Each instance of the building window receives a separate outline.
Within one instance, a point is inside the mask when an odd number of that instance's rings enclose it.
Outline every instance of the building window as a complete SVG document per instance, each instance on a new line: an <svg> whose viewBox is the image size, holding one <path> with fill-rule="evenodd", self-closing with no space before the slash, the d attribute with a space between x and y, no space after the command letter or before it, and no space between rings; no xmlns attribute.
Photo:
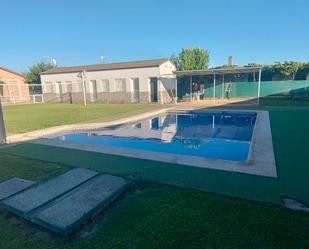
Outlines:
<svg viewBox="0 0 309 249"><path fill-rule="evenodd" d="M122 78L124 79L115 79L115 91L118 92L125 92L126 90L126 79Z"/></svg>
<svg viewBox="0 0 309 249"><path fill-rule="evenodd" d="M54 86L55 86L55 93L59 94L62 93L62 87L61 82L57 81Z"/></svg>
<svg viewBox="0 0 309 249"><path fill-rule="evenodd" d="M80 81L75 81L77 82L72 82L72 92L76 93L80 93L83 92L83 83Z"/></svg>
<svg viewBox="0 0 309 249"><path fill-rule="evenodd" d="M53 86L52 82L45 82L44 85L44 93L52 93L53 91Z"/></svg>
<svg viewBox="0 0 309 249"><path fill-rule="evenodd" d="M103 79L102 81L101 79L98 85L98 91L101 92L108 92L110 91L109 80L107 79Z"/></svg>
<svg viewBox="0 0 309 249"><path fill-rule="evenodd" d="M72 93L72 82L70 81L66 81L65 84L65 92L68 93Z"/></svg>

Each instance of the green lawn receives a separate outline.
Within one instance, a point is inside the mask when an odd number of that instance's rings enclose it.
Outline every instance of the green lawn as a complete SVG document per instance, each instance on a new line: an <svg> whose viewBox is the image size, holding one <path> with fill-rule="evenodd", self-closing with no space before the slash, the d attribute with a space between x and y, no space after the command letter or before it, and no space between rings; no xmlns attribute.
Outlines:
<svg viewBox="0 0 309 249"><path fill-rule="evenodd" d="M263 102L261 109L270 111L272 131L278 174L276 179L238 174L216 170L199 169L144 160L133 159L88 152L84 152L31 144L23 144L0 150L0 181L14 176L40 181L61 173L75 166L86 167L108 173L137 179L136 188L121 198L118 204L98 218L96 223L72 238L63 239L41 231L34 226L0 210L0 248L84 248L211 248L247 248L288 249L309 248L309 214L288 210L280 206L280 197L285 196L299 199L309 204L309 169L308 165L309 131L309 108L292 102L296 107L288 106L288 102L282 102L283 108L277 102Z"/></svg>
<svg viewBox="0 0 309 249"><path fill-rule="evenodd" d="M95 225L90 226L83 232L76 235L72 238L63 239L43 231L34 226L3 211L0 211L0 248L11 249L49 249L53 248L57 249L130 248L185 248L216 248L220 249L227 248L278 248L282 249L295 248L309 248L309 215L301 212L293 212L276 205L243 200L194 190L147 182L140 180L134 190L122 197L114 208L106 211L103 216L99 216ZM0 180L4 180L12 176L18 176L37 181L41 181L59 174L69 169L69 166L27 159L5 154L0 154Z"/></svg>
<svg viewBox="0 0 309 249"><path fill-rule="evenodd" d="M165 107L163 105L149 104L90 104L85 107L82 105L58 104L33 104L31 105L15 105L3 107L4 111L4 115L7 132L9 134L21 133L44 128L61 125L86 122L93 122L106 121L144 112Z"/></svg>
<svg viewBox="0 0 309 249"><path fill-rule="evenodd" d="M308 107L309 105L309 99L300 99L296 98L292 99L272 98L261 98L260 101L260 106L268 106L289 107L293 106L294 107Z"/></svg>

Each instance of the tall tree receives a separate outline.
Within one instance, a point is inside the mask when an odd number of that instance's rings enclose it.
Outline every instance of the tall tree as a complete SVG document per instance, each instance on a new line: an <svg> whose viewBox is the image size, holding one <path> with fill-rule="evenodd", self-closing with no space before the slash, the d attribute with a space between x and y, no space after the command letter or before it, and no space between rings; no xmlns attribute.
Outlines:
<svg viewBox="0 0 309 249"><path fill-rule="evenodd" d="M302 65L300 62L292 61L284 61L283 63L277 62L276 61L274 66L273 64L273 69L274 71L279 73L288 78L294 80L297 72L301 66Z"/></svg>
<svg viewBox="0 0 309 249"><path fill-rule="evenodd" d="M207 69L209 65L209 51L202 48L195 47L197 48L183 48L178 55L172 55L171 59L174 63L178 71L179 70L198 70Z"/></svg>
<svg viewBox="0 0 309 249"><path fill-rule="evenodd" d="M26 75L26 80L28 84L41 84L40 77L40 73L41 73L50 69L54 68L54 66L52 64L43 62L40 62L30 67L28 72Z"/></svg>

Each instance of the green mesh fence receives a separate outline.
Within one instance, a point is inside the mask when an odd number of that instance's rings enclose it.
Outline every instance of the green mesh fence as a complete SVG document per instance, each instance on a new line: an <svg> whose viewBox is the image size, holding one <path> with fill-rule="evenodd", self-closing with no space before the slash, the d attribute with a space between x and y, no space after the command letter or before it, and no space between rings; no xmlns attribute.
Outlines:
<svg viewBox="0 0 309 249"><path fill-rule="evenodd" d="M261 81L261 97L309 97L309 80L293 81ZM225 91L228 84L232 84L231 90L228 96L232 98L253 97L257 97L258 87L258 82L231 82L233 83L225 82L224 84L221 82L216 83L215 94L217 98L225 97L226 92ZM209 82L205 83L199 82L199 84L204 84L205 93L204 96L206 98L212 98L214 93L213 84ZM185 95L190 93L189 82L181 81L180 84L187 84L187 87L179 87L178 95L180 98Z"/></svg>

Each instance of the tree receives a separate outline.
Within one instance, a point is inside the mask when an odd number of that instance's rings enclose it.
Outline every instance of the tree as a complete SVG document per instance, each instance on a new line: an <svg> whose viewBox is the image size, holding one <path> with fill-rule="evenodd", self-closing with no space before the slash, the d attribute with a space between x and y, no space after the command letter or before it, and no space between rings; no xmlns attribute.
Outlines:
<svg viewBox="0 0 309 249"><path fill-rule="evenodd" d="M43 62L40 62L30 67L28 72L26 75L26 80L28 84L41 84L40 77L40 73L41 73L50 69L54 68L54 66L52 64Z"/></svg>
<svg viewBox="0 0 309 249"><path fill-rule="evenodd" d="M198 70L207 69L209 65L209 51L202 48L195 47L197 48L186 48L182 49L180 53L176 56L175 54L171 56L171 59L174 63L178 71L179 70Z"/></svg>
<svg viewBox="0 0 309 249"><path fill-rule="evenodd" d="M277 62L273 65L273 70L278 73L290 79L295 80L295 76L298 70L302 65L300 62L292 61L284 61L283 63Z"/></svg>

